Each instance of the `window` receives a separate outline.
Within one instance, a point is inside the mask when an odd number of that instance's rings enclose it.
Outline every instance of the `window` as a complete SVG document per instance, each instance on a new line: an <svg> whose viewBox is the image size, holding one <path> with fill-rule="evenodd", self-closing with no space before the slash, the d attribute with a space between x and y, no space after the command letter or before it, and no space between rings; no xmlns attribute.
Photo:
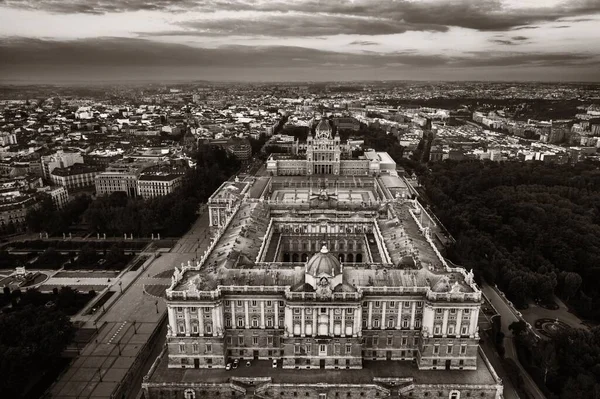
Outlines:
<svg viewBox="0 0 600 399"><path fill-rule="evenodd" d="M434 335L440 335L441 333L441 326L437 325L434 328Z"/></svg>
<svg viewBox="0 0 600 399"><path fill-rule="evenodd" d="M395 306L395 301L390 301L389 304L390 308L394 308Z"/></svg>
<svg viewBox="0 0 600 399"><path fill-rule="evenodd" d="M256 300L252 300L251 302L251 306L254 307L258 306L257 305L257 301Z"/></svg>
<svg viewBox="0 0 600 399"><path fill-rule="evenodd" d="M351 354L352 345L350 344L346 344L345 351L346 354Z"/></svg>
<svg viewBox="0 0 600 399"><path fill-rule="evenodd" d="M238 344L239 346L243 346L244 344L244 338L243 336L239 336L238 339Z"/></svg>
<svg viewBox="0 0 600 399"><path fill-rule="evenodd" d="M231 320L230 318L226 318L225 321L226 328L227 327L231 327Z"/></svg>
<svg viewBox="0 0 600 399"><path fill-rule="evenodd" d="M300 314L300 308L294 308L293 311L294 314Z"/></svg>
<svg viewBox="0 0 600 399"><path fill-rule="evenodd" d="M226 306L230 306L230 301L229 300L225 300L224 305Z"/></svg>
<svg viewBox="0 0 600 399"><path fill-rule="evenodd" d="M421 326L421 322L420 320L416 320L415 323L415 328L420 328Z"/></svg>
<svg viewBox="0 0 600 399"><path fill-rule="evenodd" d="M178 325L178 329L179 333L184 334L185 332L185 325L181 323L179 324Z"/></svg>
<svg viewBox="0 0 600 399"><path fill-rule="evenodd" d="M449 325L448 328L448 333L449 335L453 335L455 332L455 326L453 325Z"/></svg>
<svg viewBox="0 0 600 399"><path fill-rule="evenodd" d="M460 392L455 390L452 390L449 395L449 399L460 399Z"/></svg>
<svg viewBox="0 0 600 399"><path fill-rule="evenodd" d="M242 317L239 317L237 320L237 326L239 327L243 327L244 325L244 321Z"/></svg>
<svg viewBox="0 0 600 399"><path fill-rule="evenodd" d="M374 336L376 337L373 337L373 346L377 346L378 344L378 337Z"/></svg>
<svg viewBox="0 0 600 399"><path fill-rule="evenodd" d="M206 353L211 353L212 351L212 344L206 344Z"/></svg>
<svg viewBox="0 0 600 399"><path fill-rule="evenodd" d="M375 301L375 307L378 308L379 308L381 304L380 301Z"/></svg>
<svg viewBox="0 0 600 399"><path fill-rule="evenodd" d="M443 310L439 308L436 309L436 314L442 314L443 312Z"/></svg>
<svg viewBox="0 0 600 399"><path fill-rule="evenodd" d="M212 332L212 326L211 324L207 324L205 327L206 332L207 334L211 334Z"/></svg>
<svg viewBox="0 0 600 399"><path fill-rule="evenodd" d="M271 307L272 305L272 301L266 301L266 305L267 307Z"/></svg>
<svg viewBox="0 0 600 399"><path fill-rule="evenodd" d="M233 338L230 336L228 336L227 339L227 343L228 345L232 345L233 341Z"/></svg>
<svg viewBox="0 0 600 399"><path fill-rule="evenodd" d="M184 399L195 399L195 392L191 389L186 389L184 393Z"/></svg>
<svg viewBox="0 0 600 399"><path fill-rule="evenodd" d="M447 354L450 354L450 356L453 352L453 347L452 345L448 345L447 348Z"/></svg>
<svg viewBox="0 0 600 399"><path fill-rule="evenodd" d="M279 306L282 307L284 306L284 302L283 301L279 301Z"/></svg>
<svg viewBox="0 0 600 399"><path fill-rule="evenodd" d="M387 345L390 346L393 344L393 338L392 336L388 336L387 339Z"/></svg>
<svg viewBox="0 0 600 399"><path fill-rule="evenodd" d="M258 345L258 336L254 336L252 337L253 345L256 346Z"/></svg>
<svg viewBox="0 0 600 399"><path fill-rule="evenodd" d="M192 332L193 334L197 334L199 333L199 329L197 324L193 323L195 324L192 324Z"/></svg>
<svg viewBox="0 0 600 399"><path fill-rule="evenodd" d="M210 307L204 307L204 312L206 313L210 313L211 309Z"/></svg>
<svg viewBox="0 0 600 399"><path fill-rule="evenodd" d="M407 344L407 337L403 337L401 343L402 341L402 346L406 346Z"/></svg>
<svg viewBox="0 0 600 399"><path fill-rule="evenodd" d="M268 336L267 339L267 344L269 345L273 345L273 338L272 336Z"/></svg>
<svg viewBox="0 0 600 399"><path fill-rule="evenodd" d="M439 346L437 343L435 346L434 344L433 350L433 354L437 354L435 355L439 354Z"/></svg>
<svg viewBox="0 0 600 399"><path fill-rule="evenodd" d="M450 309L450 314L455 314L456 313L456 309L455 308L451 308L453 309Z"/></svg>
<svg viewBox="0 0 600 399"><path fill-rule="evenodd" d="M465 345L461 345L460 350L460 354L462 355L466 354L467 346Z"/></svg>
<svg viewBox="0 0 600 399"><path fill-rule="evenodd" d="M402 322L402 328L407 328L409 327L409 323L408 319L403 319Z"/></svg>
<svg viewBox="0 0 600 399"><path fill-rule="evenodd" d="M267 327L272 328L273 326L273 319L270 317L268 317L266 321Z"/></svg>
<svg viewBox="0 0 600 399"><path fill-rule="evenodd" d="M179 344L179 353L185 353L185 344Z"/></svg>
<svg viewBox="0 0 600 399"><path fill-rule="evenodd" d="M243 305L242 301L241 300L237 300L237 305L238 307L242 307Z"/></svg>
<svg viewBox="0 0 600 399"><path fill-rule="evenodd" d="M410 307L410 303L409 301L405 301L404 304L404 308L408 308Z"/></svg>
<svg viewBox="0 0 600 399"><path fill-rule="evenodd" d="M256 327L254 328L258 327L259 321L258 323L258 318L253 318L252 321L252 327Z"/></svg>
<svg viewBox="0 0 600 399"><path fill-rule="evenodd" d="M394 320L395 319L392 318L388 319L387 328L391 328L390 329L394 327Z"/></svg>
<svg viewBox="0 0 600 399"><path fill-rule="evenodd" d="M192 348L192 349L194 353L198 353L199 351L199 345L197 343L193 343Z"/></svg>
<svg viewBox="0 0 600 399"><path fill-rule="evenodd" d="M368 307L368 302L364 301L366 302L363 302L363 307Z"/></svg>
<svg viewBox="0 0 600 399"><path fill-rule="evenodd" d="M463 312L463 314L469 314L470 313L470 309L464 309Z"/></svg>
<svg viewBox="0 0 600 399"><path fill-rule="evenodd" d="M461 335L468 335L468 326L462 326L461 329Z"/></svg>
<svg viewBox="0 0 600 399"><path fill-rule="evenodd" d="M346 309L346 314L348 315L352 315L354 311L355 310L351 308L347 308L349 309Z"/></svg>
<svg viewBox="0 0 600 399"><path fill-rule="evenodd" d="M380 327L380 323L379 319L374 319L373 322L373 326L374 328L378 328Z"/></svg>

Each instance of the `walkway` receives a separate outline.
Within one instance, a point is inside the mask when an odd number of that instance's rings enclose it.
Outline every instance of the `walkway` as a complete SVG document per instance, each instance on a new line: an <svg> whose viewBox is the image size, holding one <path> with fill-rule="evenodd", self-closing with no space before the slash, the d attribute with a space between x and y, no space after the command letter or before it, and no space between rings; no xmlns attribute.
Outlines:
<svg viewBox="0 0 600 399"><path fill-rule="evenodd" d="M204 251L208 245L208 213L204 212L198 219L187 234L179 240L175 248L177 252L165 253L137 271L126 272L121 276L112 280L113 284L110 289L116 293L106 305L106 312L83 316L79 318L85 328L98 328L98 336L82 349L81 354L49 390L53 397L68 398L107 398L117 391L121 384L130 384L134 393L137 392L134 382L138 380L135 371L143 356L149 354L152 348L145 345L154 333L165 313L166 307L165 301L145 293L145 285L163 285L170 282L170 278L165 277L173 267L196 257L197 252ZM122 282L122 294L118 285L118 281Z"/></svg>

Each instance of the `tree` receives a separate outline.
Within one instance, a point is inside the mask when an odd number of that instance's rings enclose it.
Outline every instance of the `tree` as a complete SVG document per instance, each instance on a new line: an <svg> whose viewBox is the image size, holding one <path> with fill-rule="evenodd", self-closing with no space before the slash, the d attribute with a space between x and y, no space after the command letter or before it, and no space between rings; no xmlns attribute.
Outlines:
<svg viewBox="0 0 600 399"><path fill-rule="evenodd" d="M74 329L68 318L63 313L41 307L35 307L30 305L0 316L0 376L0 392L7 397L20 397L22 388L27 386L27 378L31 378L37 370L43 367L52 368L60 358L61 353L74 336Z"/></svg>
<svg viewBox="0 0 600 399"><path fill-rule="evenodd" d="M557 360L556 355L556 351L553 343L551 342L545 342L542 344L540 359L542 368L544 371L544 384L548 383L547 382L547 377L549 372L554 373L558 368Z"/></svg>
<svg viewBox="0 0 600 399"><path fill-rule="evenodd" d="M520 320L510 324L508 328L512 332L514 336L518 336L522 334L527 331L527 327L526 323L522 320Z"/></svg>
<svg viewBox="0 0 600 399"><path fill-rule="evenodd" d="M582 278L578 273L568 272L564 278L564 283L563 292L565 296L567 301L578 291L582 283Z"/></svg>

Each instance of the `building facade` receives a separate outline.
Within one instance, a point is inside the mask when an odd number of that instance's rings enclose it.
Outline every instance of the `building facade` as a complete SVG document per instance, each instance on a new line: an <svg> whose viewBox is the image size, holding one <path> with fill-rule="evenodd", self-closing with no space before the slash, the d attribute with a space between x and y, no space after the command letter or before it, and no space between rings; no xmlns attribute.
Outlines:
<svg viewBox="0 0 600 399"><path fill-rule="evenodd" d="M176 266L171 285L166 291L168 320L167 346L143 382L146 397L196 398L229 397L294 397L331 398L340 397L424 397L432 395L453 399L470 396L493 399L502 398L502 383L479 348L478 316L483 297L470 272L448 265L432 242L429 230L420 223L418 215L424 211L416 201L401 197L396 178L371 176L360 177L335 175L336 151L317 142L312 153L313 167L326 167L318 158L331 153L329 175L314 177L271 177L265 190L253 190L254 180L227 182L209 200L210 217L217 234L200 260ZM256 369L222 373L236 358Z"/></svg>
<svg viewBox="0 0 600 399"><path fill-rule="evenodd" d="M50 180L57 185L63 186L70 190L75 189L79 189L93 187L95 183L95 177L100 171L99 167L87 166L86 165L77 163L65 168L54 168L50 174Z"/></svg>
<svg viewBox="0 0 600 399"><path fill-rule="evenodd" d="M322 118L316 128L314 136L309 135L305 144L301 145L295 143L296 153L289 155L272 154L267 161L266 169L273 176L297 176L330 175L334 176L345 175L361 176L376 175L380 173L380 160L376 158L370 159L363 157L356 159L349 159L349 148L347 144L342 144L338 135L332 138L332 129L327 119ZM298 155L298 147L306 150L304 155Z"/></svg>
<svg viewBox="0 0 600 399"><path fill-rule="evenodd" d="M160 197L173 193L178 188L182 185L183 179L183 175L170 173L158 174L151 173L147 174L142 174L137 181L137 191L139 196L146 199Z"/></svg>

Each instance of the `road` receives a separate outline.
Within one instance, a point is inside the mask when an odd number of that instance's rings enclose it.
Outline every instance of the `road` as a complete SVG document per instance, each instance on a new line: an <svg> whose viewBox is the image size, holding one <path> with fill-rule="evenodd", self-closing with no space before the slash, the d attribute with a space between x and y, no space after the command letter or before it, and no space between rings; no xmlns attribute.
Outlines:
<svg viewBox="0 0 600 399"><path fill-rule="evenodd" d="M135 373L127 378L137 366L141 354L148 349L146 344L153 336L166 310L166 304L163 298L154 296L158 292L163 292L170 283L170 272L174 266L195 258L209 246L210 230L208 226L208 212L203 212L186 235L182 237L169 253L165 253L137 271L128 271L119 276L122 286L115 280L110 289L116 293L107 304L105 313L91 315L80 320L87 328L97 328L98 335L82 349L80 354L58 380L49 390L53 398L103 398L110 397L124 380L128 380L136 393L140 389L132 385L139 382L140 373ZM147 367L152 358L143 364L142 368Z"/></svg>
<svg viewBox="0 0 600 399"><path fill-rule="evenodd" d="M505 357L510 358L515 362L519 369L524 381L524 390L535 399L545 399L545 395L541 391L522 366L519 361L517 356L512 333L508 328L509 325L514 322L519 320L518 316L513 311L507 303L505 299L501 297L495 289L487 284L484 283L481 287L483 292L490 302L501 316L501 329L505 336Z"/></svg>

